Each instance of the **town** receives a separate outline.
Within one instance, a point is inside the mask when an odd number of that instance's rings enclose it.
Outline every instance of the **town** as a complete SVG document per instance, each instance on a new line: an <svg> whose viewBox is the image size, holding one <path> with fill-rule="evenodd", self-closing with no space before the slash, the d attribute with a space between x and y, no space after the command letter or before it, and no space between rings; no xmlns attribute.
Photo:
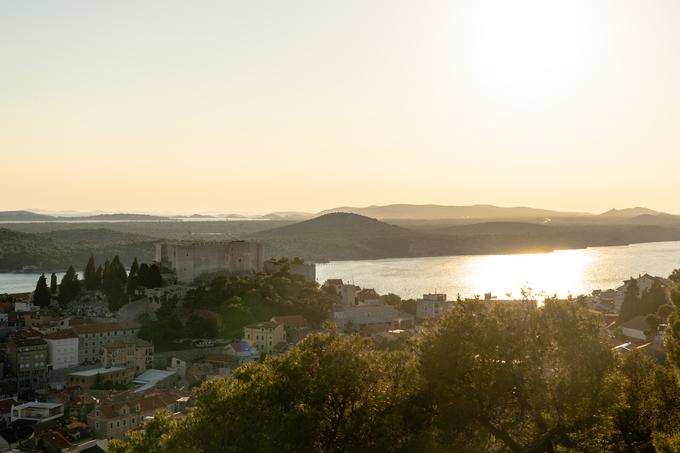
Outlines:
<svg viewBox="0 0 680 453"><path fill-rule="evenodd" d="M439 293L427 294L416 300L403 300L396 294L383 294L336 278L317 285L314 265L295 258L267 259L263 245L246 241L212 242L163 242L157 244L154 264L136 263L121 273L117 257L96 269L93 259L84 266L83 281L68 273L60 284L48 286L44 275L33 293L0 295L0 330L3 360L0 366L0 451L92 452L107 451L107 443L140 429L161 409L179 418L191 411L195 400L194 390L206 381L231 377L242 365L262 362L265 357L284 354L307 336L316 333L366 337L380 350L398 350L463 300ZM619 288L599 290L570 300L587 308L600 324L617 354L643 353L661 364L667 359L663 340L672 306L670 288L679 282L675 272L670 279L645 274L625 280ZM521 300L502 300L489 293L474 299L485 305L522 304L535 308L543 302L526 290ZM260 297L258 285L266 287L269 299ZM304 300L287 301L286 291ZM235 296L238 285L249 287ZM160 274L160 282L147 276ZM251 312L243 308L243 304L253 305Z"/></svg>

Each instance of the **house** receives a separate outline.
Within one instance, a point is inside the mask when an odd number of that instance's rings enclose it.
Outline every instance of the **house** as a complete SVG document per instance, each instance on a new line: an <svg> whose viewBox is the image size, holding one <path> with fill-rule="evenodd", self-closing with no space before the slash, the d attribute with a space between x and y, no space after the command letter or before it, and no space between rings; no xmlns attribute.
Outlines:
<svg viewBox="0 0 680 453"><path fill-rule="evenodd" d="M286 316L274 316L270 321L279 324L283 324L286 335L286 341L289 343L294 344L300 341L310 332L311 328L310 323L302 315L290 315Z"/></svg>
<svg viewBox="0 0 680 453"><path fill-rule="evenodd" d="M18 420L23 420L31 422L42 422L59 418L64 415L64 408L63 404L57 403L51 403L39 402L30 402L18 405L13 405L11 409L11 424Z"/></svg>
<svg viewBox="0 0 680 453"><path fill-rule="evenodd" d="M309 327L309 322L303 316L299 315L289 315L285 316L276 316L270 319L270 321L279 324L283 324L287 328L305 328Z"/></svg>
<svg viewBox="0 0 680 453"><path fill-rule="evenodd" d="M329 287L334 289L336 294L340 295L343 284L344 284L342 279L328 279L322 286L324 289Z"/></svg>
<svg viewBox="0 0 680 453"><path fill-rule="evenodd" d="M371 289L362 289L356 293L356 299L359 304L372 305L382 305L383 303L381 297L374 289L370 288Z"/></svg>
<svg viewBox="0 0 680 453"><path fill-rule="evenodd" d="M394 307L389 305L358 305L349 307L333 312L333 321L339 330L355 332L360 331L365 327L373 326L377 326L386 330L412 327L414 323L414 316L401 312Z"/></svg>
<svg viewBox="0 0 680 453"><path fill-rule="evenodd" d="M416 299L416 319L421 320L438 319L446 312L453 307L453 302L447 301L447 294L424 294L422 299Z"/></svg>
<svg viewBox="0 0 680 453"><path fill-rule="evenodd" d="M78 365L78 337L73 330L69 329L55 331L55 332L45 335L44 339L48 346L49 362L51 369L56 370L72 367Z"/></svg>
<svg viewBox="0 0 680 453"><path fill-rule="evenodd" d="M278 324L269 320L268 322L260 322L248 325L244 327L244 339L249 342L250 345L256 347L259 352L267 354L270 354L274 352L274 348L278 343L286 341L286 336L283 324Z"/></svg>
<svg viewBox="0 0 680 453"><path fill-rule="evenodd" d="M224 354L234 357L238 360L238 364L241 365L247 363L259 361L261 355L256 348L252 346L247 340L242 340L237 342L233 342L224 347Z"/></svg>
<svg viewBox="0 0 680 453"><path fill-rule="evenodd" d="M129 323L88 323L72 325L72 329L78 336L78 364L99 363L105 347L116 340L132 338L136 337L139 331L139 324L131 322Z"/></svg>
<svg viewBox="0 0 680 453"><path fill-rule="evenodd" d="M135 375L151 368L153 364L154 350L153 344L144 340L137 338L128 338L113 341L105 346L102 355L102 366L106 368L113 367L133 368Z"/></svg>
<svg viewBox="0 0 680 453"><path fill-rule="evenodd" d="M67 377L67 386L72 387L77 386L84 390L89 390L96 387L109 385L112 386L118 386L128 384L134 376L134 369L119 367L111 367L109 368L98 368L70 373Z"/></svg>
<svg viewBox="0 0 680 453"><path fill-rule="evenodd" d="M103 439L123 438L128 431L141 427L145 418L153 416L157 410L163 409L172 413L176 412L178 405L178 400L186 395L171 390L160 390L143 394L126 394L102 401L90 413L87 418L88 427L95 433L96 438Z"/></svg>
<svg viewBox="0 0 680 453"><path fill-rule="evenodd" d="M632 340L637 341L647 341L647 336L646 331L650 330L650 327L645 320L645 316L640 315L621 324L620 327L623 335Z"/></svg>
<svg viewBox="0 0 680 453"><path fill-rule="evenodd" d="M186 379L187 367L188 365L186 361L176 357L171 357L169 366L166 369L169 371L173 371L182 379Z"/></svg>

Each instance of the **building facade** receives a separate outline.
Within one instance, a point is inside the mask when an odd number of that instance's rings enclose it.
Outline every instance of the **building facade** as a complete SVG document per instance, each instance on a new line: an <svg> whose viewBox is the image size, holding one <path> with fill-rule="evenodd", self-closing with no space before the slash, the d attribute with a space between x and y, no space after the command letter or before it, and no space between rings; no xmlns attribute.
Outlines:
<svg viewBox="0 0 680 453"><path fill-rule="evenodd" d="M105 346L102 355L102 366L106 368L111 367L120 367L133 369L136 374L142 373L151 368L153 364L154 350L153 344L144 340L137 338L128 338L114 341Z"/></svg>
<svg viewBox="0 0 680 453"><path fill-rule="evenodd" d="M46 389L48 368L48 359L49 355L47 343L41 337L25 337L23 338L17 338L9 342L8 347L8 359L11 369L17 377L17 389L19 392L28 390L41 391Z"/></svg>
<svg viewBox="0 0 680 453"><path fill-rule="evenodd" d="M152 417L157 410L163 409L173 413L179 409L181 395L169 390L167 391L157 391L143 395L127 395L119 399L103 401L94 408L87 417L88 427L95 433L95 437L99 439L106 439L123 438L128 431L142 427L145 417Z"/></svg>
<svg viewBox="0 0 680 453"><path fill-rule="evenodd" d="M73 325L72 329L78 337L78 364L87 364L100 363L105 346L117 340L135 338L139 330L139 325L135 323L90 323L86 324Z"/></svg>
<svg viewBox="0 0 680 453"><path fill-rule="evenodd" d="M260 243L249 241L230 241L228 242L163 242L156 244L156 262L162 266L175 272L178 281L186 283L192 281L201 274L216 272L225 272L237 274L250 274L264 271L264 246Z"/></svg>
<svg viewBox="0 0 680 453"><path fill-rule="evenodd" d="M78 365L78 337L72 329L67 329L48 334L44 338L48 346L49 360L49 364L53 370L57 370L67 368Z"/></svg>
<svg viewBox="0 0 680 453"><path fill-rule="evenodd" d="M425 294L422 299L416 299L416 319L421 320L437 319L440 317L453 306L453 302L448 302L446 294Z"/></svg>
<svg viewBox="0 0 680 453"><path fill-rule="evenodd" d="M269 321L267 322L260 322L248 325L244 329L244 338L249 344L257 349L261 353L270 354L273 352L276 345L286 341L286 337L284 325Z"/></svg>
<svg viewBox="0 0 680 453"><path fill-rule="evenodd" d="M79 387L86 391L96 387L109 385L116 386L130 383L135 374L131 369L120 367L112 367L110 368L100 368L70 373L67 377L67 386L72 387Z"/></svg>

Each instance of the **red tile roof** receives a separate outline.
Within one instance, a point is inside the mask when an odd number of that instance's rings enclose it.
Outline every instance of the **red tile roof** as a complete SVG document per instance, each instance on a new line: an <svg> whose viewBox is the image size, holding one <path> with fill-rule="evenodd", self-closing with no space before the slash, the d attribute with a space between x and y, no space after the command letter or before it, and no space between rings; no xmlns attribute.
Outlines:
<svg viewBox="0 0 680 453"><path fill-rule="evenodd" d="M308 327L309 323L303 316L299 315L288 315L286 316L277 316L272 318L271 321L280 324L284 324L284 327Z"/></svg>

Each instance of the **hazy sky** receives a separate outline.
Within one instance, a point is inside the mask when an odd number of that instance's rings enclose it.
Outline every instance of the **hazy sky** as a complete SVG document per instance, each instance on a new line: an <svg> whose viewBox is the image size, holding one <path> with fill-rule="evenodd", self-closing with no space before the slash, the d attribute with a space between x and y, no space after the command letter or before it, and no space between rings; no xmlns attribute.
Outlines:
<svg viewBox="0 0 680 453"><path fill-rule="evenodd" d="M466 1L384 0L102 1L0 1L0 210L29 208L134 211L230 211L315 210L340 205L411 203L526 205L559 209L601 211L614 207L640 205L680 213L680 3L676 0L474 0Z"/></svg>

